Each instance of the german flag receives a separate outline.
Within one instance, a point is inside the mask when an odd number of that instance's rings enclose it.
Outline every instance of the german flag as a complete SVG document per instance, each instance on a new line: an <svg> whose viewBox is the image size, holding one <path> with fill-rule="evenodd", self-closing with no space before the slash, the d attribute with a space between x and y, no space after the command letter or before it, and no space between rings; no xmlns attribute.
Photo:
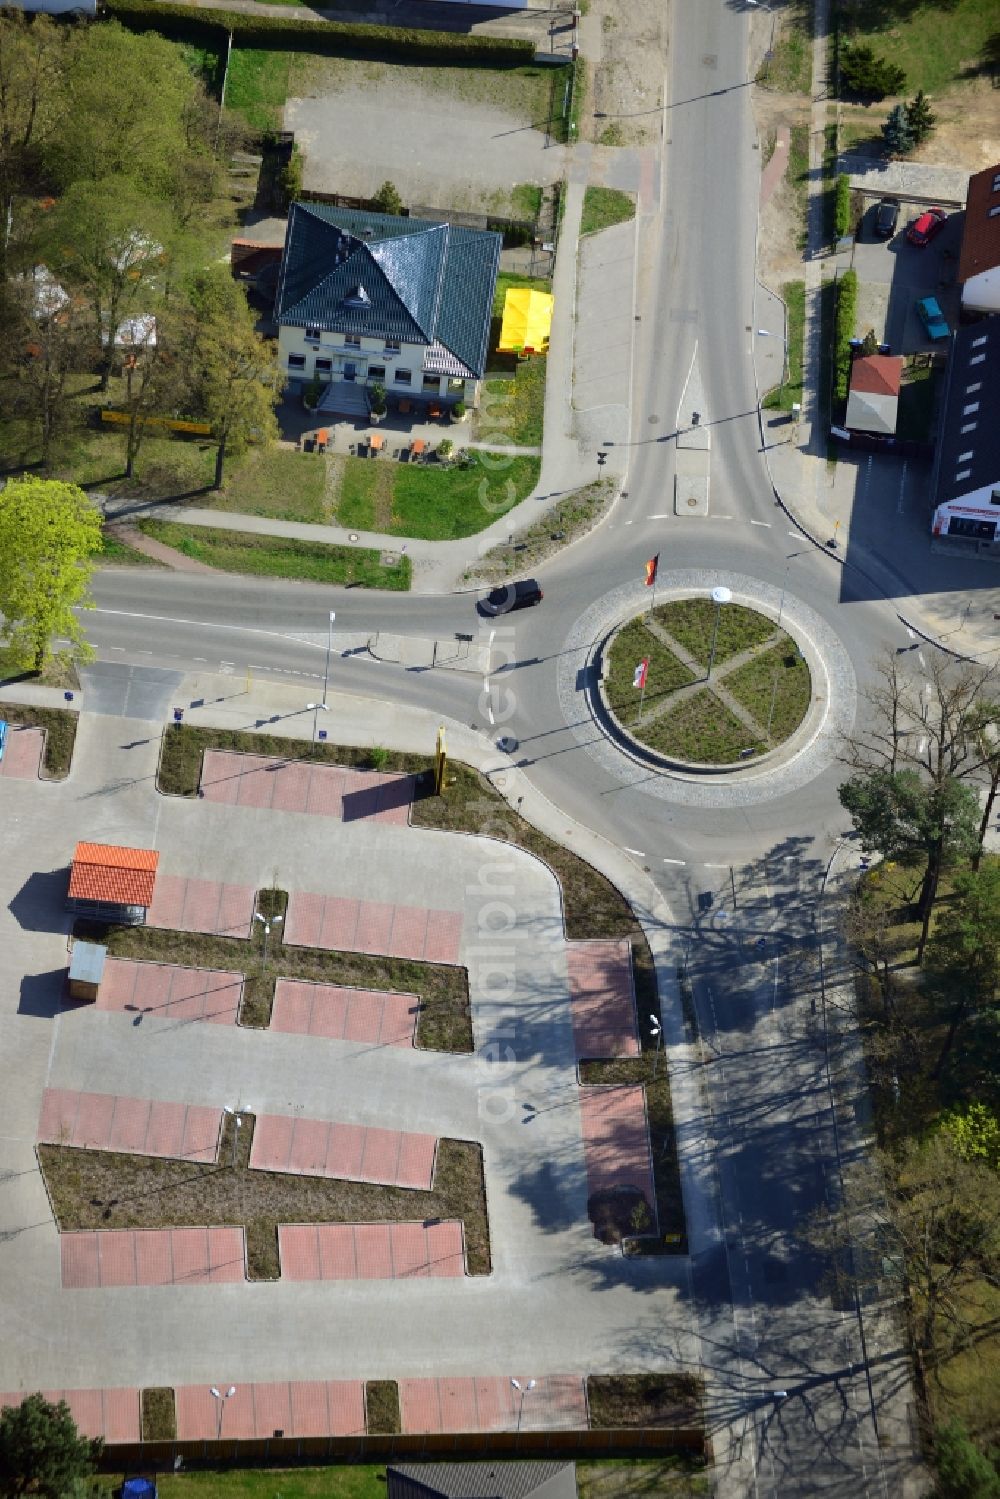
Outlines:
<svg viewBox="0 0 1000 1499"><path fill-rule="evenodd" d="M653 586L657 578L659 559L659 553L654 556L645 563L645 586Z"/></svg>

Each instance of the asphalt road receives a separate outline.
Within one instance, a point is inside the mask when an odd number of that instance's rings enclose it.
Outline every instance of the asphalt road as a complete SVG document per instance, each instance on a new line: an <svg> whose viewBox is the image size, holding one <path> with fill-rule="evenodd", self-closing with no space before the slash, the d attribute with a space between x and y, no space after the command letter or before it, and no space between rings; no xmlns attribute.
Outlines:
<svg viewBox="0 0 1000 1499"><path fill-rule="evenodd" d="M589 715L582 689L567 713L557 690L560 665L575 624L586 607L641 577L645 558L659 551L664 582L674 569L701 570L707 587L729 573L747 574L804 602L840 636L862 690L881 647L909 644L892 608L858 597L835 561L792 530L775 502L761 449L750 344L758 173L746 76L746 14L723 0L680 0L674 5L661 218L644 226L651 289L636 327L633 416L627 493L602 529L543 569L544 604L494 624L477 617L474 598L380 595L274 582L108 570L97 577L87 630L103 659L301 678L305 702L322 680L328 608L338 613L331 683L339 689L427 706L484 730L516 736L525 771L550 800L630 853L657 881L675 916L679 959L687 962L699 1027L714 1059L703 1068L715 1129L704 1145L719 1203L720 1239L692 1268L701 1311L705 1363L712 1375L712 1418L722 1494L872 1496L894 1492L878 1442L879 1370L868 1366L855 1312L835 1305L803 1234L810 1212L836 1192L838 1166L815 974L814 910L831 850L847 825L835 792L842 772L831 762L806 785L787 791L777 777L769 798L693 807L608 768L572 730ZM703 520L672 515L674 440L684 385L694 360L700 373L712 443L712 514ZM487 688L478 675L380 665L357 649L357 638L377 630L441 639L468 632L483 640L496 628L494 664Z"/></svg>

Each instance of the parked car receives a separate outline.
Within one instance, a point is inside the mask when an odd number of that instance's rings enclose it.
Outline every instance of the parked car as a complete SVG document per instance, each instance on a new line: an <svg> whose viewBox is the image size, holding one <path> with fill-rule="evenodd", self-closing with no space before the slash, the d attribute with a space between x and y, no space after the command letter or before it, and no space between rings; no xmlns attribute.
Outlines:
<svg viewBox="0 0 1000 1499"><path fill-rule="evenodd" d="M885 239L889 239L895 234L898 223L900 208L899 200L888 198L882 200L877 204L875 212L875 232L878 237Z"/></svg>
<svg viewBox="0 0 1000 1499"><path fill-rule="evenodd" d="M937 299L929 296L918 300L916 304L916 310L930 339L935 340L950 337L950 329L943 315Z"/></svg>
<svg viewBox="0 0 1000 1499"><path fill-rule="evenodd" d="M540 585L533 579L525 579L494 588L479 604L480 611L489 616L498 616L518 609L532 606L541 602L543 595Z"/></svg>
<svg viewBox="0 0 1000 1499"><path fill-rule="evenodd" d="M918 247L924 247L940 232L947 220L947 214L939 207L931 207L923 213L907 227L906 237L908 242Z"/></svg>

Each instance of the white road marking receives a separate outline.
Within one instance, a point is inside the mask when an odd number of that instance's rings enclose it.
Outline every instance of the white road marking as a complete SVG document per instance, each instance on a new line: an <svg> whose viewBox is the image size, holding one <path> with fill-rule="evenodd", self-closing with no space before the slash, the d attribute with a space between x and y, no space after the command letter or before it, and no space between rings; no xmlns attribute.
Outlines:
<svg viewBox="0 0 1000 1499"><path fill-rule="evenodd" d="M666 519L670 518L668 513L658 513L656 514L652 514L647 518L657 520L662 519Z"/></svg>
<svg viewBox="0 0 1000 1499"><path fill-rule="evenodd" d="M712 515L708 517L711 519L721 520L724 521L731 521L734 517L730 514L725 514L723 515Z"/></svg>
<svg viewBox="0 0 1000 1499"><path fill-rule="evenodd" d="M750 523L752 525L759 526L767 528L771 528L771 523L751 518Z"/></svg>
<svg viewBox="0 0 1000 1499"><path fill-rule="evenodd" d="M193 660L200 663L207 664L207 658L198 657L194 657ZM122 647L113 647L113 649L125 649Z"/></svg>
<svg viewBox="0 0 1000 1499"><path fill-rule="evenodd" d="M801 539L801 535L798 531L788 530L786 534L796 539Z"/></svg>
<svg viewBox="0 0 1000 1499"><path fill-rule="evenodd" d="M682 866L685 865L686 861L672 858L664 858L663 861L665 864L678 865Z"/></svg>
<svg viewBox="0 0 1000 1499"><path fill-rule="evenodd" d="M623 846L624 851L628 852L639 857L645 857L644 852L636 849Z"/></svg>
<svg viewBox="0 0 1000 1499"><path fill-rule="evenodd" d="M725 863L710 863L706 862L704 865L705 868L720 869L729 869L729 865Z"/></svg>
<svg viewBox="0 0 1000 1499"><path fill-rule="evenodd" d="M902 467L899 490L899 495L897 505L897 513L902 514L904 509L904 500L905 484L907 472L907 461L904 460Z"/></svg>

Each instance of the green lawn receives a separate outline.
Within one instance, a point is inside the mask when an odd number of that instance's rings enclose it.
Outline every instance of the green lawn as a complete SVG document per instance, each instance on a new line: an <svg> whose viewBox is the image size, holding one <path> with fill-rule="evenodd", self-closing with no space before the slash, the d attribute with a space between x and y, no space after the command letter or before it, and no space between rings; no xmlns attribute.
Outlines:
<svg viewBox="0 0 1000 1499"><path fill-rule="evenodd" d="M476 534L530 493L537 483L541 460L534 457L521 456L504 459L494 455L484 460L475 453L467 465L405 464L349 458L345 460L337 512L338 523L362 530L378 530L395 536L431 539L454 539ZM391 484L386 497L381 490Z"/></svg>
<svg viewBox="0 0 1000 1499"><path fill-rule="evenodd" d="M633 195L616 189L595 186L586 188L581 221L581 235L586 235L631 219L635 216L635 200Z"/></svg>
<svg viewBox="0 0 1000 1499"><path fill-rule="evenodd" d="M375 549L323 545L280 537L262 536L208 527L192 527L173 522L145 519L138 521L138 528L145 534L203 563L227 572L298 579L344 586L359 586L403 592L409 588L411 572L409 557L402 557L394 566L383 566Z"/></svg>
<svg viewBox="0 0 1000 1499"><path fill-rule="evenodd" d="M280 128L282 110L288 95L292 63L297 54L287 51L271 51L264 49L235 47L231 51L225 98L226 107L242 115L253 129L263 131Z"/></svg>
<svg viewBox="0 0 1000 1499"><path fill-rule="evenodd" d="M765 408L790 411L793 404L801 404L803 397L803 377L802 372L805 316L805 281L794 281L783 284L781 294L786 310L786 367L785 378L779 386L767 394L762 404Z"/></svg>
<svg viewBox="0 0 1000 1499"><path fill-rule="evenodd" d="M771 716L771 740L776 743L788 738L801 723L809 707L812 689L810 672L791 640L786 637L785 641L751 660L725 677L725 687L751 713L763 729ZM772 693L774 706L771 714Z"/></svg>
<svg viewBox="0 0 1000 1499"><path fill-rule="evenodd" d="M252 450L227 469L223 492L206 498L206 502L221 510L315 523L326 523L329 519L324 504L326 465L319 455L274 446L266 449Z"/></svg>
<svg viewBox="0 0 1000 1499"><path fill-rule="evenodd" d="M595 526L610 500L614 490L614 482L608 478L603 478L568 494L531 526L518 532L516 537L517 551L505 542L493 548L468 568L465 580L499 581L518 572L529 571Z"/></svg>
<svg viewBox="0 0 1000 1499"><path fill-rule="evenodd" d="M709 597L678 600L656 608L654 615L668 632L703 666L707 668L717 607ZM763 642L775 631L775 623L750 608L731 603L722 606L718 613L718 629L716 642L715 663L719 665L738 652Z"/></svg>
<svg viewBox="0 0 1000 1499"><path fill-rule="evenodd" d="M523 183L515 185L510 194L511 213L513 217L520 218L533 223L537 218L541 208L542 198L542 188L534 183Z"/></svg>
<svg viewBox="0 0 1000 1499"><path fill-rule="evenodd" d="M840 4L843 33L850 41L867 40L877 55L884 56L903 68L907 76L906 94L910 98L920 87L932 95L941 93L984 68L982 64L988 40L1000 30L996 0L957 0L948 4L914 4L897 0L866 0L863 5Z"/></svg>
<svg viewBox="0 0 1000 1499"><path fill-rule="evenodd" d="M637 722L641 693L633 685L634 670L645 657L649 659L647 683L643 699L643 711L647 714L670 694L693 680L692 674L663 643L647 627L645 616L631 621L621 629L614 642L607 665L605 692L610 708L631 729Z"/></svg>
<svg viewBox="0 0 1000 1499"><path fill-rule="evenodd" d="M792 0L783 15L782 27L771 56L766 58L758 71L756 81L766 88L783 93L808 93L811 85L811 47L813 16L813 0Z"/></svg>
<svg viewBox="0 0 1000 1499"><path fill-rule="evenodd" d="M320 1468L221 1470L157 1475L158 1492L165 1499L386 1499L385 1466L359 1465L332 1465ZM121 1481L119 1475L102 1475L99 1482L101 1494L117 1494Z"/></svg>
<svg viewBox="0 0 1000 1499"><path fill-rule="evenodd" d="M542 441L547 360L545 355L534 355L518 361L513 379L491 378L484 381L480 399L481 404L476 416L476 439L497 444L539 447Z"/></svg>

